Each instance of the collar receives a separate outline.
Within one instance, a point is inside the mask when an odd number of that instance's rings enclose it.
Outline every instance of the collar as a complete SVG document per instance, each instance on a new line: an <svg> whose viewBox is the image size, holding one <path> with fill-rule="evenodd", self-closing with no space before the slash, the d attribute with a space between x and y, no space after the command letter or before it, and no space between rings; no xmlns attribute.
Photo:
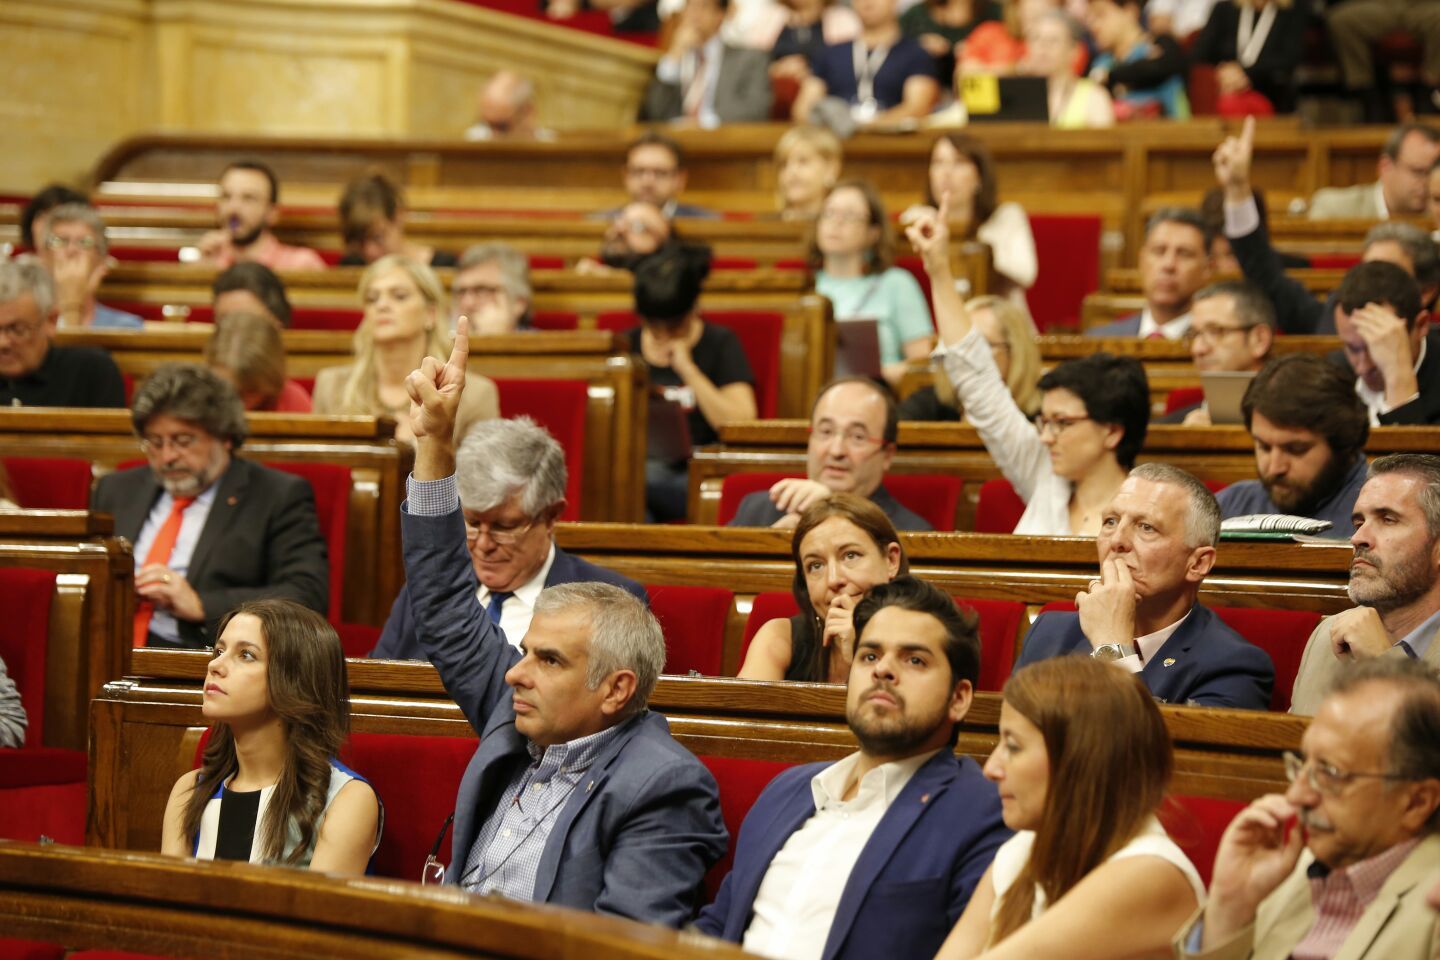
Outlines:
<svg viewBox="0 0 1440 960"><path fill-rule="evenodd" d="M1422 838L1417 837L1400 843L1376 855L1343 868L1333 869L1317 860L1311 863L1307 870L1313 900L1318 900L1328 888L1338 883L1348 884L1356 898L1362 906L1367 906L1375 899L1390 876L1421 842Z"/></svg>
<svg viewBox="0 0 1440 960"><path fill-rule="evenodd" d="M1363 378L1356 377L1356 393L1371 413L1371 426L1377 426L1379 413L1388 413L1392 408L1386 406L1383 391L1374 391L1364 382ZM1419 372L1427 354L1428 336L1422 338L1420 348L1414 366L1414 370L1418 377Z"/></svg>
<svg viewBox="0 0 1440 960"><path fill-rule="evenodd" d="M614 740L621 730L629 726L635 718L630 718L604 730L565 743L542 747L527 738L525 742L527 751L535 763L544 762L554 768L558 773L583 771L589 767L609 743Z"/></svg>
<svg viewBox="0 0 1440 960"><path fill-rule="evenodd" d="M1138 335L1142 340L1157 332L1162 333L1167 340L1182 340L1190 328L1191 316L1188 312L1163 324L1159 324L1154 317L1148 304L1141 311Z"/></svg>
<svg viewBox="0 0 1440 960"><path fill-rule="evenodd" d="M1193 605L1179 620L1150 634L1135 638L1135 645L1144 663L1148 664L1170 638L1185 622L1195 609Z"/></svg>
<svg viewBox="0 0 1440 960"><path fill-rule="evenodd" d="M888 808L913 777L917 771L940 751L936 750L880 765L868 772L861 780L855 796L849 803L864 807L877 802ZM843 799L854 778L861 754L857 752L821 770L811 780L812 797L817 811L847 804Z"/></svg>
<svg viewBox="0 0 1440 960"><path fill-rule="evenodd" d="M1423 660L1431 644L1440 625L1440 610L1438 610L1397 642L1405 644L1414 657Z"/></svg>
<svg viewBox="0 0 1440 960"><path fill-rule="evenodd" d="M1336 486L1334 491L1317 504L1312 513L1319 514L1325 510L1353 485L1363 482L1368 470L1368 463L1362 452L1357 456L1356 461Z"/></svg>
<svg viewBox="0 0 1440 960"><path fill-rule="evenodd" d="M524 603L527 608L533 610L545 585L556 558L556 548L552 539L546 560L534 576L518 588L511 592L511 597L518 599ZM477 594L477 598L484 604L492 592L482 584Z"/></svg>

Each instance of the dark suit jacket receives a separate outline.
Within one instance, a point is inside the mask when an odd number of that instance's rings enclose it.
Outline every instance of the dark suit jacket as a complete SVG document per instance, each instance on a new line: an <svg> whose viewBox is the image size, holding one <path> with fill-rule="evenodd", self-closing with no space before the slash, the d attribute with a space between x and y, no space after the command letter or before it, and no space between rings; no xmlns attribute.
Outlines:
<svg viewBox="0 0 1440 960"><path fill-rule="evenodd" d="M220 618L245 600L280 598L294 600L324 615L329 609L329 572L325 542L321 536L311 485L303 478L235 457L219 480L216 495L190 561L188 579L204 605L206 623L179 622L182 645L201 648L213 643ZM91 510L114 514L116 534L135 542L162 489L148 465L110 474L99 481L92 496Z"/></svg>
<svg viewBox="0 0 1440 960"><path fill-rule="evenodd" d="M769 120L772 98L772 89L768 71L769 59L768 52L724 45L716 77L713 107L722 123L761 122ZM646 89L640 115L642 121L667 121L684 117L683 91L679 83L667 83L653 76Z"/></svg>
<svg viewBox="0 0 1440 960"><path fill-rule="evenodd" d="M411 611L408 585L404 585L397 597L376 648L368 655L373 658L404 660L425 660L424 650L416 633L413 615ZM567 553L556 546L555 557L544 583L545 587L574 582L605 582L620 587L648 604L648 597L643 586L630 579Z"/></svg>
<svg viewBox="0 0 1440 960"><path fill-rule="evenodd" d="M1274 248L1270 240L1267 228L1263 222L1256 230L1243 236L1229 238L1230 245L1245 278L1259 287L1275 308L1277 328L1284 334L1335 334L1334 313L1336 298L1333 292L1323 305L1298 281L1286 274L1283 258Z"/></svg>
<svg viewBox="0 0 1440 960"><path fill-rule="evenodd" d="M1235 632L1206 607L1197 603L1186 621L1145 664L1140 675L1157 699L1171 704L1245 708L1267 710L1274 681L1274 666L1268 655ZM1026 637L1014 671L1039 660L1066 655L1088 655L1093 649L1081 630L1078 612L1049 612L1039 616Z"/></svg>
<svg viewBox="0 0 1440 960"><path fill-rule="evenodd" d="M743 497L734 516L726 526L756 527L771 526L784 515L775 505L766 491L756 491ZM933 527L924 519L898 502L882 484L870 498L875 505L881 508L898 531L932 531Z"/></svg>
<svg viewBox="0 0 1440 960"><path fill-rule="evenodd" d="M1141 315L1137 313L1119 319L1107 324L1091 328L1085 331L1085 337L1134 337L1139 335L1141 320Z"/></svg>
<svg viewBox="0 0 1440 960"><path fill-rule="evenodd" d="M822 954L823 960L870 960L881 957L914 958L933 956L958 920L999 846L1011 835L1003 823L997 789L985 780L977 763L944 749L919 769L893 803L866 844L848 878ZM740 943L752 919L754 901L772 860L790 838L815 812L811 780L826 764L802 765L779 774L764 790L744 820L736 843L734 864L714 902L703 911L696 925L703 933Z"/></svg>
<svg viewBox="0 0 1440 960"><path fill-rule="evenodd" d="M1294 109L1296 92L1296 71L1303 53L1303 39L1310 20L1309 10L1298 7L1287 9L1277 9L1275 20L1254 64L1244 69L1254 90L1268 98L1279 114L1291 113ZM1234 3L1222 2L1214 6L1207 24L1199 33L1190 53L1193 62L1217 65L1238 60L1238 27L1241 10Z"/></svg>
<svg viewBox="0 0 1440 960"><path fill-rule="evenodd" d="M704 875L725 851L728 839L721 814L716 782L700 761L671 737L664 717L647 711L630 719L590 766L584 787L575 789L562 808L545 845L536 878L533 900L677 927L690 919ZM474 600L477 584L467 549L459 507L444 517L421 517L402 510L404 558L416 631L447 690L482 739L461 781L456 801L452 864L463 864L480 831L517 772L530 762L526 738L517 731L511 694L503 676L521 658ZM459 881L460 870L451 870L451 881Z"/></svg>
<svg viewBox="0 0 1440 960"><path fill-rule="evenodd" d="M1440 329L1433 329L1427 334L1425 357L1417 373L1419 396L1415 400L1379 417L1380 425L1429 425L1440 424Z"/></svg>

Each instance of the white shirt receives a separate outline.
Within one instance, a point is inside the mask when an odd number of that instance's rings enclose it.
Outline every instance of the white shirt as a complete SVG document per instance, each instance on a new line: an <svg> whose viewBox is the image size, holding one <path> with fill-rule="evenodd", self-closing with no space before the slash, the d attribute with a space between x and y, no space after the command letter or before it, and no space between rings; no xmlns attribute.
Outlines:
<svg viewBox="0 0 1440 960"><path fill-rule="evenodd" d="M712 129L719 126L721 121L714 106L720 62L724 54L724 43L718 32L702 45L699 53L703 55L703 76L695 77L698 60L696 51L688 50L679 58L665 56L657 63L656 76L661 82L678 85L684 100L692 81L701 84L702 92L696 119L701 128Z"/></svg>
<svg viewBox="0 0 1440 960"><path fill-rule="evenodd" d="M1159 332L1168 340L1176 341L1184 338L1190 327L1191 317L1188 312L1163 324L1157 323L1148 305L1141 310L1138 337L1142 339L1149 338L1152 334Z"/></svg>
<svg viewBox="0 0 1440 960"><path fill-rule="evenodd" d="M1418 399L1420 393L1413 394L1405 400L1393 405L1386 403L1384 391L1374 391L1365 382L1363 378L1357 377L1355 390L1358 396L1367 408L1371 427L1380 426L1379 417ZM1419 352L1413 369L1417 375L1426 355L1427 340L1422 338Z"/></svg>
<svg viewBox="0 0 1440 960"><path fill-rule="evenodd" d="M512 645L518 647L525 637L534 614L534 608L555 560L556 550L552 542L545 562L534 577L518 588L502 603L500 627L506 638ZM482 584L477 591L477 600L488 609L490 600L490 590Z"/></svg>
<svg viewBox="0 0 1440 960"><path fill-rule="evenodd" d="M1139 652L1112 662L1134 673L1141 672L1145 664L1149 663L1168 639L1175 633L1193 611L1193 605L1191 610L1174 623L1150 634L1134 639L1134 645Z"/></svg>
<svg viewBox="0 0 1440 960"><path fill-rule="evenodd" d="M167 564L170 570L188 580L190 563L214 501L219 483L219 477L183 512L181 527ZM167 492L162 492L140 529L134 548L135 568L137 573L144 565L144 560L171 511L175 499ZM149 624L148 631L172 641L179 641L179 628L176 618L168 611L156 609ZM218 611L207 611L207 616L214 616Z"/></svg>
<svg viewBox="0 0 1440 960"><path fill-rule="evenodd" d="M820 960L839 904L853 867L877 826L914 774L939 751L880 765L862 777L853 800L843 801L861 757L858 752L820 771L811 782L816 812L787 841L771 862L754 900L752 918L742 941L743 950L778 960Z"/></svg>

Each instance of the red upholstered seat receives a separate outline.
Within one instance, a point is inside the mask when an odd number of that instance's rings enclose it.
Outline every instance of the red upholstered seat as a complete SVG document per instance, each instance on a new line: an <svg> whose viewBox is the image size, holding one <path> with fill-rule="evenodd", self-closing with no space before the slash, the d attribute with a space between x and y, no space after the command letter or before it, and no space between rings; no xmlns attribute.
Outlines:
<svg viewBox="0 0 1440 960"><path fill-rule="evenodd" d="M20 567L0 568L0 608L4 617L4 629L0 629L0 657L17 688L28 720L26 743L31 746L43 745L47 653L51 603L55 593L56 572Z"/></svg>
<svg viewBox="0 0 1440 960"><path fill-rule="evenodd" d="M0 938L0 960L60 960L67 955L65 948L58 945L34 941ZM82 956L79 954L71 954L71 956Z"/></svg>
<svg viewBox="0 0 1440 960"><path fill-rule="evenodd" d="M963 488L963 480L958 477L935 474L888 474L883 483L896 500L925 519L936 531L954 531L955 518ZM799 474L759 472L730 474L723 479L717 523L724 526L734 517L742 499L751 493L767 490L782 478L804 476Z"/></svg>
<svg viewBox="0 0 1440 960"><path fill-rule="evenodd" d="M789 477L800 477L804 475L768 472L730 474L722 480L721 495L717 518L717 523L722 526L728 524L737 512L741 501L752 492L766 491L781 479Z"/></svg>
<svg viewBox="0 0 1440 960"><path fill-rule="evenodd" d="M568 521L580 519L588 393L588 383L577 380L497 379L501 416L508 418L528 415L555 438L564 451L567 471L566 507L560 519Z"/></svg>
<svg viewBox="0 0 1440 960"><path fill-rule="evenodd" d="M974 533L1012 533L1026 509L1026 504L1016 493L1008 480L1003 477L996 477L984 482L980 488L975 518Z"/></svg>
<svg viewBox="0 0 1440 960"><path fill-rule="evenodd" d="M1204 398L1203 387L1182 387L1171 390L1167 395L1165 407L1166 414L1172 413L1179 409L1203 402Z"/></svg>
<svg viewBox="0 0 1440 960"><path fill-rule="evenodd" d="M1026 293L1027 303L1040 333L1078 331L1080 327L1081 306L1085 296L1099 288L1101 219L1098 215L1043 215L1031 214L1030 223L1035 242L1038 266L1037 281Z"/></svg>
<svg viewBox="0 0 1440 960"><path fill-rule="evenodd" d="M778 591L756 594L748 615L743 633L739 661L742 666L749 646L755 634L762 625L772 619L787 619L799 613L799 608L792 594Z"/></svg>
<svg viewBox="0 0 1440 960"><path fill-rule="evenodd" d="M72 458L23 457L5 457L0 460L9 479L18 505L28 509L57 509L84 510L88 508L92 476L91 465L88 460Z"/></svg>
<svg viewBox="0 0 1440 960"><path fill-rule="evenodd" d="M1173 795L1160 807L1159 816L1168 833L1193 863L1208 888L1218 844L1226 826L1247 805L1240 801L1221 798L1180 795Z"/></svg>
<svg viewBox="0 0 1440 960"><path fill-rule="evenodd" d="M356 308L327 308L305 307L292 310L292 328L299 330L325 330L351 332L357 329L363 318L363 310Z"/></svg>
<svg viewBox="0 0 1440 960"><path fill-rule="evenodd" d="M1275 682L1270 703L1271 711L1288 711L1295 680L1306 643L1322 618L1317 612L1249 608L1217 607L1214 613L1251 643L1259 647L1269 655L1275 667Z"/></svg>
<svg viewBox="0 0 1440 960"><path fill-rule="evenodd" d="M652 611L660 623L666 640L667 654L665 673L683 675L693 671L705 676L721 676L724 639L727 619L734 602L734 592L722 588L689 586L647 585Z"/></svg>
<svg viewBox="0 0 1440 960"><path fill-rule="evenodd" d="M330 602L328 615L332 622L338 622L341 618L346 553L349 500L352 482L350 468L341 465L301 462L273 462L265 466L306 478L314 493L321 534L325 541L329 560Z"/></svg>
<svg viewBox="0 0 1440 960"><path fill-rule="evenodd" d="M724 856L709 871L705 879L706 902L713 901L723 880L733 864L733 853L741 825L746 815L763 790L775 776L794 765L787 762L701 755L700 759L716 779L719 790L722 816L730 838L730 844Z"/></svg>
<svg viewBox="0 0 1440 960"><path fill-rule="evenodd" d="M535 311L532 317L535 327L540 330L559 331L569 331L577 329L579 325L579 315L573 312L561 311Z"/></svg>
<svg viewBox="0 0 1440 960"><path fill-rule="evenodd" d="M382 628L368 624L332 622L340 639L345 657L366 658L378 643L382 632Z"/></svg>
<svg viewBox="0 0 1440 960"><path fill-rule="evenodd" d="M1340 253L1313 253L1308 255L1311 269L1346 270L1361 262L1361 253Z"/></svg>

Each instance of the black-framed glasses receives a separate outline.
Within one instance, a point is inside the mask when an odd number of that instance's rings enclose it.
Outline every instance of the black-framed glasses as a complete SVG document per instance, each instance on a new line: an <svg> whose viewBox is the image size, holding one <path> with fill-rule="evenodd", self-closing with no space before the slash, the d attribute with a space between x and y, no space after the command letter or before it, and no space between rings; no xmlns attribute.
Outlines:
<svg viewBox="0 0 1440 960"><path fill-rule="evenodd" d="M1309 787L1326 796L1336 796L1350 783L1358 779L1374 779L1404 781L1413 779L1404 775L1387 772L1359 772L1342 770L1332 765L1309 759L1290 751L1284 751L1283 758L1287 780L1293 784L1303 772Z"/></svg>
<svg viewBox="0 0 1440 960"><path fill-rule="evenodd" d="M1058 436L1062 434L1077 423L1089 421L1093 418L1088 416L1074 417L1050 417L1040 416L1035 421L1039 433L1043 435L1048 431L1053 431Z"/></svg>

